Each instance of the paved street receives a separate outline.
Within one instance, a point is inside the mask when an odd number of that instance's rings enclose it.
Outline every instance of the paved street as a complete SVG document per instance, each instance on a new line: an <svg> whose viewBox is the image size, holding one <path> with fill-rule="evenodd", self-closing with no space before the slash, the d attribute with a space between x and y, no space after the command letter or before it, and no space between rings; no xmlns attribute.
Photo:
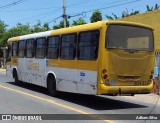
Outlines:
<svg viewBox="0 0 160 123"><path fill-rule="evenodd" d="M37 86L29 84L24 84L23 86L19 86L15 85L12 79L10 79L6 78L5 74L5 70L0 70L0 114L88 114L88 116L93 117L89 114L97 114L97 115L101 120L95 120L91 121L83 120L76 121L72 120L73 121L58 120L54 121L55 122L60 122L64 123L69 122L73 123L75 122L88 123L93 122L98 123L96 122L121 123L129 123L127 122L136 123L159 123L159 121L155 120L134 120L130 121L126 120L108 120L104 119L104 115L102 114L151 114L160 114L160 101L159 96L154 94L142 95L135 95L134 97L126 96L121 97L119 96L112 97L110 96L94 96L80 95L65 93L61 93L59 97L55 98L48 95L47 90L47 89ZM42 121L47 123L49 122L53 122L53 121Z"/></svg>

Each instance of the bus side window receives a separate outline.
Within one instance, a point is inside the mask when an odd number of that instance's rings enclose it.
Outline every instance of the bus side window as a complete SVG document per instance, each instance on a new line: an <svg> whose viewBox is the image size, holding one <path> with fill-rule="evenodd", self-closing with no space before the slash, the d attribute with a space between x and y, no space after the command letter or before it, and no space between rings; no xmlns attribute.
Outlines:
<svg viewBox="0 0 160 123"><path fill-rule="evenodd" d="M12 61L11 60L11 45L7 45L6 52L6 62Z"/></svg>
<svg viewBox="0 0 160 123"><path fill-rule="evenodd" d="M19 46L18 50L19 49L18 55L21 59L22 58L25 56L25 40L20 40L19 42Z"/></svg>
<svg viewBox="0 0 160 123"><path fill-rule="evenodd" d="M34 56L34 51L35 53L34 47L35 43L33 42L36 40L32 39L28 39L27 41L26 39L26 57L29 58L33 58Z"/></svg>
<svg viewBox="0 0 160 123"><path fill-rule="evenodd" d="M12 55L13 57L17 57L18 53L18 42L16 41L15 40L12 44Z"/></svg>
<svg viewBox="0 0 160 123"><path fill-rule="evenodd" d="M78 59L81 60L96 60L98 56L99 39L99 30L94 30L90 31L82 32L79 33L78 48Z"/></svg>
<svg viewBox="0 0 160 123"><path fill-rule="evenodd" d="M61 56L60 55L61 59L67 59L71 60L75 59L76 53L76 49L75 51L76 47L77 35L76 33L72 34L68 34L62 35L61 42L61 54L60 52Z"/></svg>
<svg viewBox="0 0 160 123"><path fill-rule="evenodd" d="M59 56L59 43L60 37L58 36L51 36L53 37L48 37L48 41L47 45L48 43L47 52L47 58L50 59L57 59Z"/></svg>
<svg viewBox="0 0 160 123"><path fill-rule="evenodd" d="M44 37L42 38L37 38L36 41L36 47L35 51L36 49L35 56L37 58L44 58L45 57L46 43L46 38Z"/></svg>

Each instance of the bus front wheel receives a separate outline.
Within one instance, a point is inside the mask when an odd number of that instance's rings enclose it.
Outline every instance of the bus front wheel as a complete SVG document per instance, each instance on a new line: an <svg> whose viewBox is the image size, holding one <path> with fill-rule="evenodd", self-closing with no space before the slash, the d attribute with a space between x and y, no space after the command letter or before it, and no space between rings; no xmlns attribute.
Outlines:
<svg viewBox="0 0 160 123"><path fill-rule="evenodd" d="M56 89L56 81L54 76L52 75L48 77L47 82L47 86L49 94L50 95L54 97L55 97L59 94L58 93Z"/></svg>
<svg viewBox="0 0 160 123"><path fill-rule="evenodd" d="M21 82L19 81L17 71L15 70L13 70L13 77L15 81L16 86L17 85L20 85Z"/></svg>

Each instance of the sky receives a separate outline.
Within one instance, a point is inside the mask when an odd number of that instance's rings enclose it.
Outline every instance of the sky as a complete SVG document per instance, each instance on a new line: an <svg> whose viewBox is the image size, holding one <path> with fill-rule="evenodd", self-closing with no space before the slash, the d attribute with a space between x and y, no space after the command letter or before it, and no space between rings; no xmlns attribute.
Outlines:
<svg viewBox="0 0 160 123"><path fill-rule="evenodd" d="M0 20L4 21L8 26L8 29L14 27L18 23L26 24L30 24L30 26L32 26L38 23L38 19L42 24L48 22L52 29L53 25L58 24L62 20L63 8L63 0L0 0ZM160 5L160 0L66 0L66 12L68 16L72 16L69 20L72 24L73 20L77 20L79 17L83 17L86 22L88 23L90 22L90 18L93 12L98 9L100 10L103 16L103 20L107 20L106 15L112 16L112 12L113 13L118 16L121 16L123 11L133 12L131 11L133 10L137 10L141 12L139 13L144 13L146 10L146 5L148 5L151 7L155 6L156 3Z"/></svg>

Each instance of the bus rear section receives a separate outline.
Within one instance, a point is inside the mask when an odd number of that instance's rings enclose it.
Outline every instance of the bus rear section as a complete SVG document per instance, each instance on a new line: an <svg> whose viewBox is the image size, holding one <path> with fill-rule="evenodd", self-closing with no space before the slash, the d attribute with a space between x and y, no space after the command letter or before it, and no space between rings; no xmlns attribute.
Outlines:
<svg viewBox="0 0 160 123"><path fill-rule="evenodd" d="M99 73L101 74L99 77L100 83L99 81L98 88L98 94L111 94L115 95L130 94L132 95L137 94L145 94L150 93L153 86L153 78L154 56L154 42L153 33L152 29L146 27L133 25L113 24L109 24L106 31L105 47L103 50L103 57L101 69Z"/></svg>

